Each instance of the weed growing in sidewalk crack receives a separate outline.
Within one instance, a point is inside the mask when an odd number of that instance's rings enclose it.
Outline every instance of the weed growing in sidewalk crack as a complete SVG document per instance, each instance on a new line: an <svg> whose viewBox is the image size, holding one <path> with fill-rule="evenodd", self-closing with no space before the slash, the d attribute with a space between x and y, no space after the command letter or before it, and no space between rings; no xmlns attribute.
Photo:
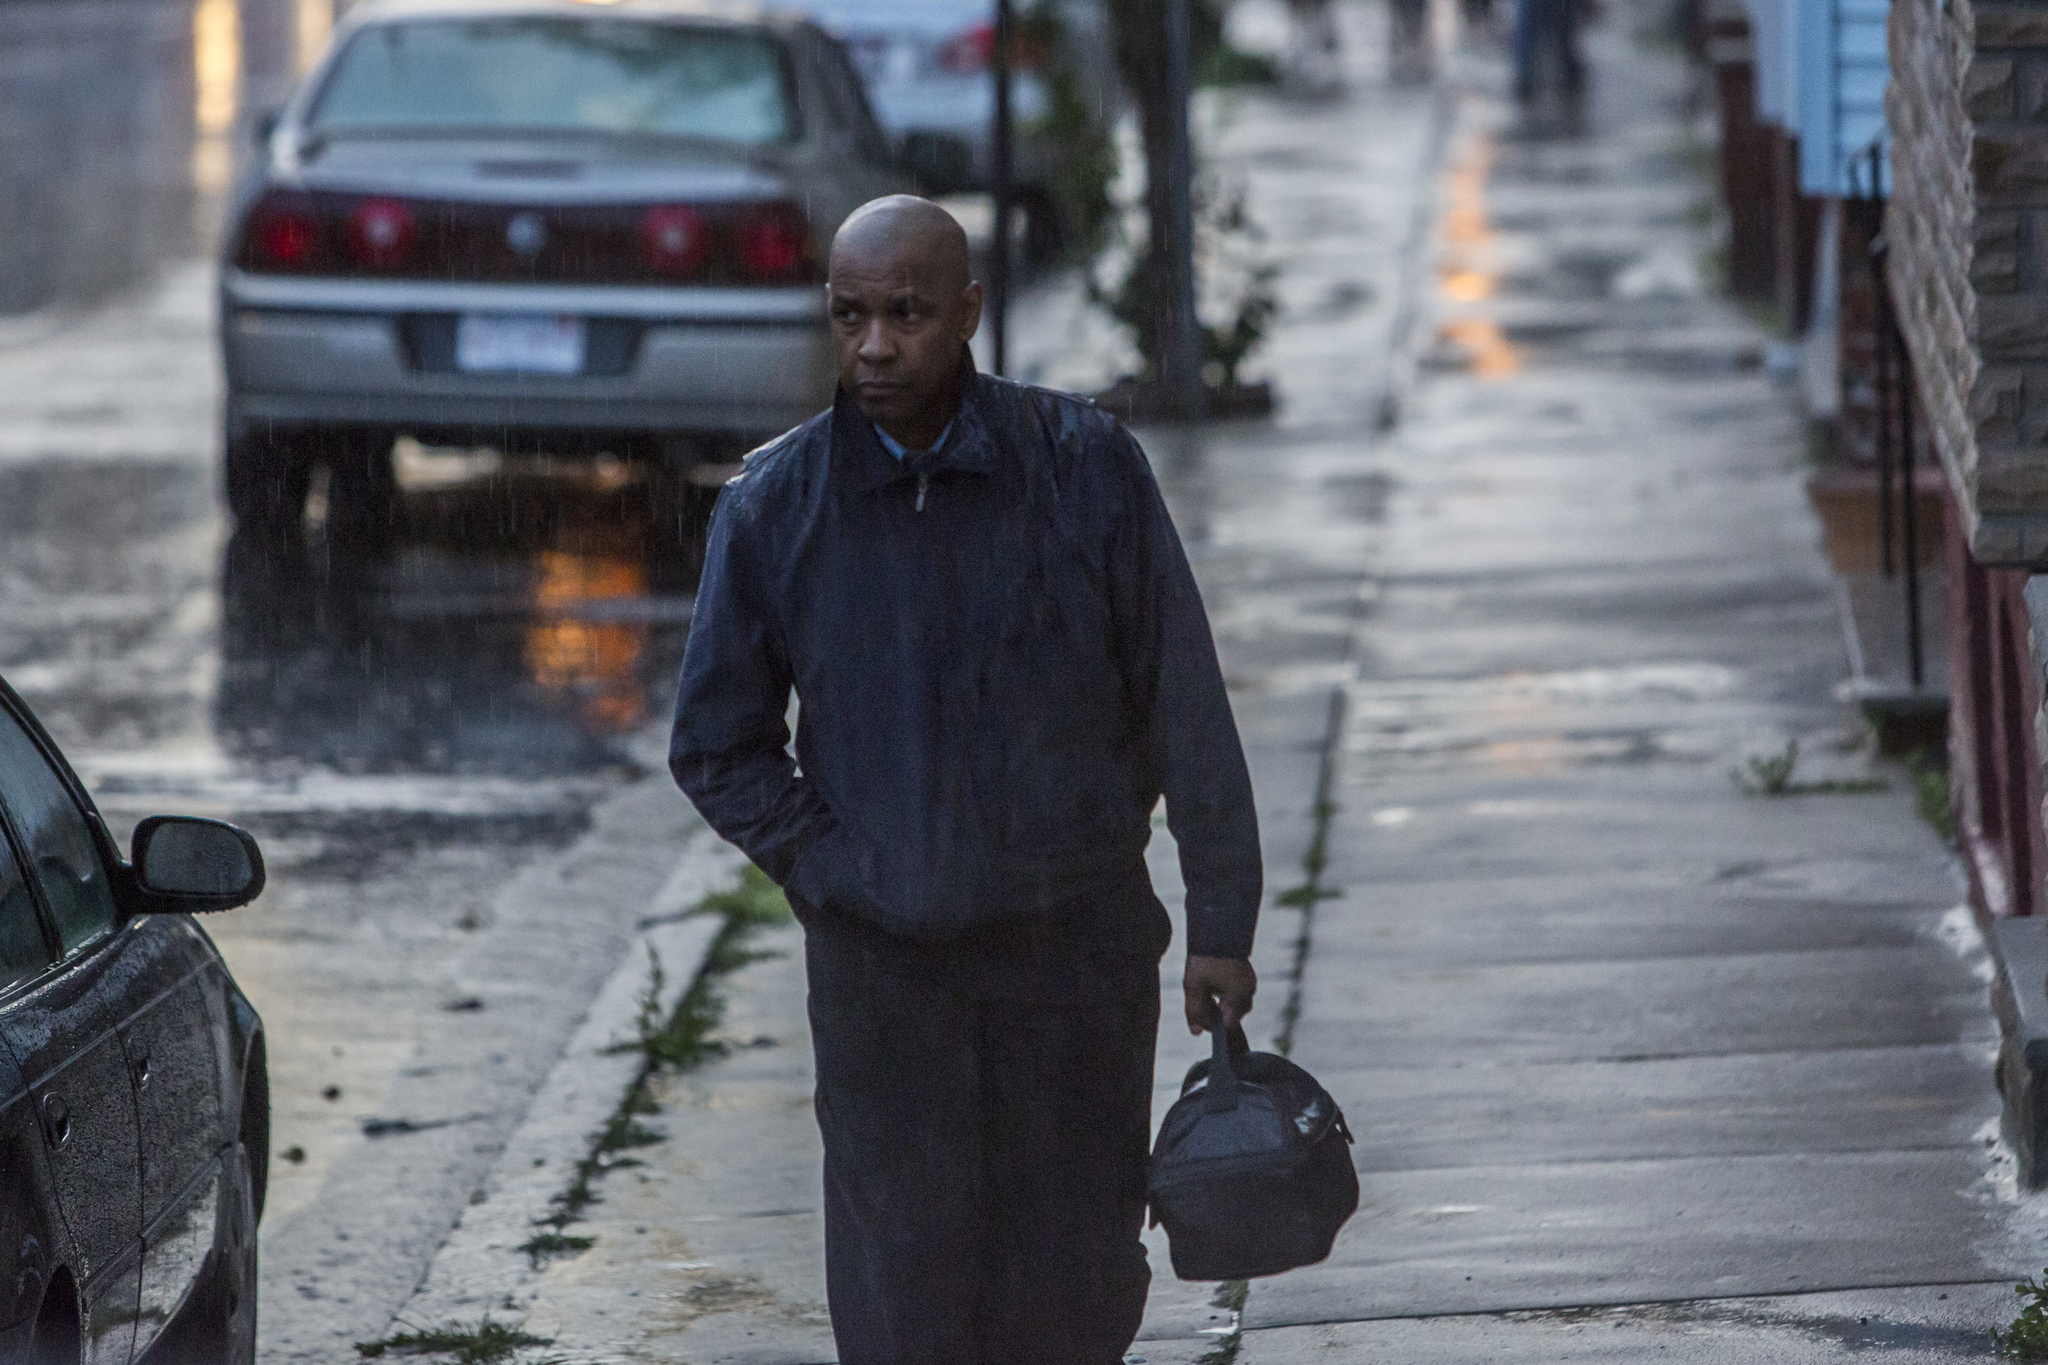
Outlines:
<svg viewBox="0 0 2048 1365"><path fill-rule="evenodd" d="M1917 814L1939 834L1945 843L1953 843L1956 836L1956 825L1952 808L1949 775L1946 764L1923 748L1914 750L1905 757L1905 764L1914 784Z"/></svg>
<svg viewBox="0 0 2048 1365"><path fill-rule="evenodd" d="M495 1365L522 1348L551 1345L552 1339L535 1336L524 1331L520 1325L495 1322L487 1313L477 1325L467 1327L453 1322L437 1327L395 1334L373 1341L356 1343L356 1349L363 1358L377 1358L389 1353L414 1355L431 1354L452 1356L459 1365Z"/></svg>
<svg viewBox="0 0 2048 1365"><path fill-rule="evenodd" d="M1301 983L1311 946L1312 921L1317 903L1343 896L1341 889L1326 887L1321 879L1327 864L1327 844L1330 825L1339 807L1327 795L1334 780L1331 753L1342 723L1341 701L1333 699L1323 770L1319 778L1319 795L1312 812L1314 823L1311 839L1303 858L1304 883L1276 897L1276 903L1303 911L1288 978L1288 996L1282 1008L1274 1049L1282 1056L1289 1055L1301 1008Z"/></svg>
<svg viewBox="0 0 2048 1365"><path fill-rule="evenodd" d="M1791 739L1780 754L1747 757L1744 768L1730 770L1730 780L1747 795L1770 797L1809 795L1867 794L1887 790L1887 784L1880 778L1834 779L1801 782L1793 780L1798 761L1798 740Z"/></svg>
<svg viewBox="0 0 2048 1365"><path fill-rule="evenodd" d="M1745 769L1731 770L1730 779L1746 793L1751 795L1780 796L1789 793L1798 758L1798 741L1790 739L1781 754L1766 756L1751 756L1745 761Z"/></svg>
<svg viewBox="0 0 2048 1365"><path fill-rule="evenodd" d="M2029 1360L2048 1360L2048 1269L2044 1269L2041 1280L2030 1278L2014 1286L2014 1291L2027 1301L2008 1329L2002 1332L1993 1331L1999 1353L2010 1358Z"/></svg>
<svg viewBox="0 0 2048 1365"><path fill-rule="evenodd" d="M1215 1346L1198 1358L1195 1365L1234 1365L1242 1343L1241 1314L1248 1299L1249 1283L1245 1279L1219 1282L1211 1300L1212 1306L1227 1310L1231 1316L1228 1330L1219 1334Z"/></svg>
<svg viewBox="0 0 2048 1365"><path fill-rule="evenodd" d="M550 1231L537 1234L518 1249L527 1253L534 1268L539 1269L548 1261L557 1256L572 1256L578 1254L594 1245L594 1238Z"/></svg>
<svg viewBox="0 0 2048 1365"><path fill-rule="evenodd" d="M594 1239L565 1233L599 1197L594 1184L606 1172L639 1163L624 1152L662 1142L665 1135L640 1120L659 1111L650 1084L660 1071L686 1071L726 1055L729 1045L714 1035L723 1018L722 977L767 955L748 948L748 940L762 928L790 920L787 902L768 876L748 865L737 887L708 894L692 912L720 917L724 921L707 952L702 968L666 1021L659 1005L667 979L659 955L650 947L650 981L638 1000L637 1039L614 1050L640 1052L643 1066L600 1131L592 1135L590 1150L576 1165L568 1185L550 1200L550 1212L536 1221L537 1233L520 1247L536 1270L557 1256L574 1255L592 1246Z"/></svg>

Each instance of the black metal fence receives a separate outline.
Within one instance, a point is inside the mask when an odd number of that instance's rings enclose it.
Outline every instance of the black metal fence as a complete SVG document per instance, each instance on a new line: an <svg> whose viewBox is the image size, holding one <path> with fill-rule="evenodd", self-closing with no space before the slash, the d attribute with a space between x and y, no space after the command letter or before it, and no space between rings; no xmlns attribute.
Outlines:
<svg viewBox="0 0 2048 1365"><path fill-rule="evenodd" d="M1875 441L1880 533L1880 561L1885 577L1902 579L1911 687L1917 691L1925 685L1925 657L1919 584L1921 531L1915 477L1917 435L1915 387L1911 361L1887 279L1883 187L1884 144L1875 142L1861 158L1852 182L1858 192L1844 204L1845 211L1858 216L1859 238L1870 243L1870 262L1875 294L1875 370L1876 406Z"/></svg>

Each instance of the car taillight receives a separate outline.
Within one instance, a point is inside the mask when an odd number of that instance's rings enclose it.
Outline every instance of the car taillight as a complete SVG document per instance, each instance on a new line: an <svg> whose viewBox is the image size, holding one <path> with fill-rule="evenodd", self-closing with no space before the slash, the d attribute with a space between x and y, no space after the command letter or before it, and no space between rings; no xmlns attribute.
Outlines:
<svg viewBox="0 0 2048 1365"><path fill-rule="evenodd" d="M995 33L992 25L982 24L957 35L942 44L936 54L937 65L943 70L957 74L977 74L987 71L993 53Z"/></svg>
<svg viewBox="0 0 2048 1365"><path fill-rule="evenodd" d="M694 208L680 205L663 205L648 209L642 217L639 230L640 245L648 267L654 274L668 278L683 277L697 272L708 260L711 246L710 232L703 215Z"/></svg>
<svg viewBox="0 0 2048 1365"><path fill-rule="evenodd" d="M372 198L360 202L349 215L347 232L350 255L355 264L366 269L390 269L403 264L411 253L417 234L413 213L403 201L387 198Z"/></svg>
<svg viewBox="0 0 2048 1365"><path fill-rule="evenodd" d="M812 260L807 219L802 209L796 204L766 204L747 213L737 222L737 256L742 276L754 283L797 283L807 277Z"/></svg>
<svg viewBox="0 0 2048 1365"><path fill-rule="evenodd" d="M269 196L258 204L250 216L246 239L255 265L287 270L308 268L316 261L321 245L320 221L308 209L275 196Z"/></svg>
<svg viewBox="0 0 2048 1365"><path fill-rule="evenodd" d="M995 47L995 31L992 25L982 24L958 34L941 44L935 53L935 60L941 70L954 74L984 74L989 70ZM1033 69L1037 64L1037 52L1025 39L1023 35L1013 32L1009 49L1011 66L1016 69Z"/></svg>

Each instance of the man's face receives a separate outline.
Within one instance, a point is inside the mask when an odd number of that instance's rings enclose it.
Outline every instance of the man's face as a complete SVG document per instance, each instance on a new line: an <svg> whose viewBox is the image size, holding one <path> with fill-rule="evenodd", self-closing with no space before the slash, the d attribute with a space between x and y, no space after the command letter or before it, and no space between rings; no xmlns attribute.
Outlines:
<svg viewBox="0 0 2048 1365"><path fill-rule="evenodd" d="M912 244L863 243L834 250L828 286L828 306L841 386L854 397L867 418L901 441L914 437L936 439L937 432L924 430L935 420L941 425L951 416L962 346L974 335L982 309L980 285L959 283L957 273L931 268Z"/></svg>

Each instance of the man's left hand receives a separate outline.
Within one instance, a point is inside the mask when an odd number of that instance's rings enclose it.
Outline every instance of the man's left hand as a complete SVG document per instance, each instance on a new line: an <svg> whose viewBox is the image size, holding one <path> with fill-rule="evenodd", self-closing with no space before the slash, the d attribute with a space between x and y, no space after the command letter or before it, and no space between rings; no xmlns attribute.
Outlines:
<svg viewBox="0 0 2048 1365"><path fill-rule="evenodd" d="M1257 987L1256 973L1247 959L1190 955L1187 959L1183 982L1186 1014L1191 1033L1199 1035L1212 1025L1220 1005L1225 1029L1238 1024L1250 1012Z"/></svg>

